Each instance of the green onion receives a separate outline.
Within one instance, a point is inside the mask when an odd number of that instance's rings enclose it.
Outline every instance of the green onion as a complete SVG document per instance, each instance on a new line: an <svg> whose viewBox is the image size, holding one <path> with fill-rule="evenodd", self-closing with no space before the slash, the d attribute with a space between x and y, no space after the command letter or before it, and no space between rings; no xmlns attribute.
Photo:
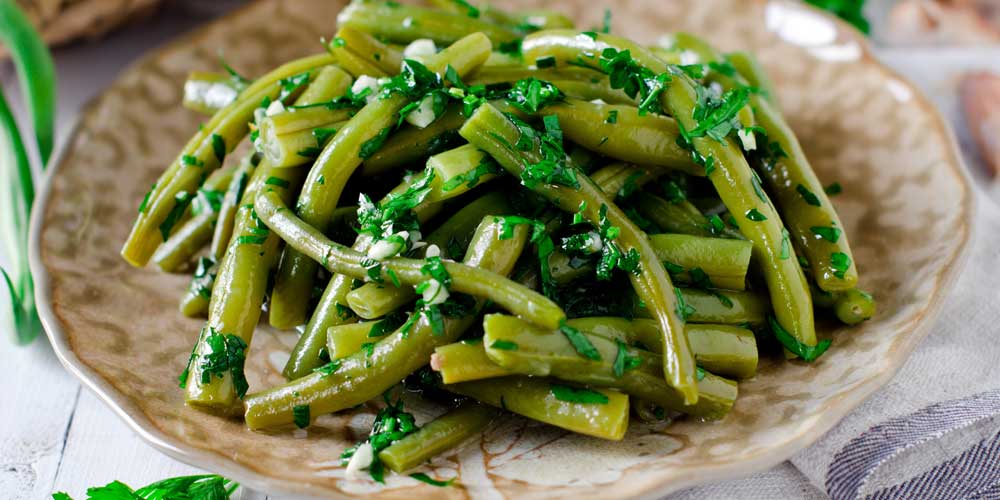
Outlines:
<svg viewBox="0 0 1000 500"><path fill-rule="evenodd" d="M27 258L27 246L30 211L35 196L31 164L16 122L4 96L0 90L0 183L4 186L0 192L0 236L6 243L6 250L11 260L10 270L0 269L4 283L11 298L11 331L15 332L17 341L22 344L32 341L42 329L34 304L34 289ZM40 37L23 13L12 0L0 0L0 43L11 53L27 108L32 118L38 154L44 168L52 152L55 99L55 80L52 59Z"/></svg>

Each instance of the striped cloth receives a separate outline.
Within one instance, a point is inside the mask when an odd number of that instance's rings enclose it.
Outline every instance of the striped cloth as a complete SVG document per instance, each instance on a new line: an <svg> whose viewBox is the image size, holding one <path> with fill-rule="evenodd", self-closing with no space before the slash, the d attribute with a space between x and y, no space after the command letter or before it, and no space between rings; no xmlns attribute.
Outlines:
<svg viewBox="0 0 1000 500"><path fill-rule="evenodd" d="M821 439L779 467L747 478L693 488L670 496L668 500L732 500L790 498L848 500L1000 500L1000 208L986 196L979 196L973 247L967 267L946 302L935 328L893 380Z"/></svg>

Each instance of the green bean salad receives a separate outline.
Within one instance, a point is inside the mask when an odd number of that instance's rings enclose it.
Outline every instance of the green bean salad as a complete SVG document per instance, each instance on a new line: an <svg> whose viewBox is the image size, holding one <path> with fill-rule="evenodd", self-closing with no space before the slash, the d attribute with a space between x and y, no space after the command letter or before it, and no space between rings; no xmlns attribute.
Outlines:
<svg viewBox="0 0 1000 500"><path fill-rule="evenodd" d="M722 53L695 35L674 32L650 47L610 33L610 12L603 27L580 31L562 14L546 11L508 12L459 0L440 0L425 8L380 0L351 2L338 16L338 30L318 54L291 61L251 80L224 64L224 73L192 73L184 86L184 106L210 116L141 201L136 222L120 253L135 267L153 261L165 272L195 271L180 306L183 315L207 318L179 381L189 406L211 414L242 417L251 430L308 426L319 416L385 400L369 437L343 453L347 476L383 480L386 468L403 473L479 434L498 414L513 413L575 432L611 440L622 439L632 414L643 420L724 419L738 396L738 382L755 376L760 351L791 362L814 362L832 343L816 336L816 313L853 325L873 316L874 298L861 290L847 235L829 199L840 187L822 185L779 109L777 92L753 55L744 52ZM300 331L278 387L249 387L243 366L263 312L271 327ZM398 397L406 390L449 406L445 415L419 426ZM250 142L246 156L232 153L242 141ZM418 473L414 477L439 486L448 484Z"/></svg>

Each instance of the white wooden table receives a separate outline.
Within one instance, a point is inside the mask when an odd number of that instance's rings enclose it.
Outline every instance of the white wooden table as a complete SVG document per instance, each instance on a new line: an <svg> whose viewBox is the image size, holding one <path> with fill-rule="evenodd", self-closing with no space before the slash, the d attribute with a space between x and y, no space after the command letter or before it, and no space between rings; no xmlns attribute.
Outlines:
<svg viewBox="0 0 1000 500"><path fill-rule="evenodd" d="M87 488L119 480L136 487L164 478L203 472L159 453L139 439L119 418L61 367L44 338L26 347L13 346L11 333L0 331L0 357L5 375L0 380L0 498L35 499L47 498L54 491L66 491L79 500L83 498ZM128 29L97 44L57 50L55 54L60 85L58 130L60 138L65 139L80 107L108 84L123 67L149 49L205 20L205 13L171 11L159 15L156 19ZM991 49L938 49L934 50L884 49L879 52L883 59L919 84L938 104L955 126L965 151L971 152L964 126L960 121L953 89L956 76L962 70L988 67L989 61L1000 61L999 47ZM16 109L19 98L13 87L14 76L10 65L0 64L0 82ZM775 492L781 497L826 498L820 491L806 485L801 492ZM763 474L789 477L799 473L787 463ZM240 499L264 499L265 495L241 490ZM981 169L974 167L974 177L981 178ZM0 291L0 303L6 304L4 292ZM693 497L698 495L681 493L679 497ZM0 254L0 265L7 262ZM973 154L970 163L978 162Z"/></svg>

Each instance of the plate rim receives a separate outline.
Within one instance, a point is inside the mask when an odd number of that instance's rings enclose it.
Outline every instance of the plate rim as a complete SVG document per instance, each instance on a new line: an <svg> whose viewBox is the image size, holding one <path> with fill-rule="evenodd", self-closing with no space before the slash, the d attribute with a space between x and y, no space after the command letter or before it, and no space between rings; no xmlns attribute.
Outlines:
<svg viewBox="0 0 1000 500"><path fill-rule="evenodd" d="M946 165L961 187L960 228L962 234L959 242L935 277L934 290L929 300L909 323L911 341L896 355L902 362L883 365L869 378L844 397L836 410L826 412L808 426L802 425L796 436L777 448L773 448L747 460L706 465L695 475L646 479L629 494L634 498L656 498L690 487L711 482L742 477L774 467L818 440L892 379L926 337L941 309L947 292L961 275L969 256L974 233L973 221L977 212L977 201L967 166L952 127L942 113L912 81L878 59L868 39L846 22L811 5L784 0L753 0L758 4L779 3L819 14L837 26L838 31L850 37L861 49L859 59L877 68L883 77L897 80L911 92L914 105L923 108L946 143ZM178 443L163 431L100 375L76 355L53 309L51 293L51 278L41 256L42 219L50 200L53 181L80 130L85 116L89 116L106 95L107 86L81 107L46 171L36 197L30 219L28 256L30 270L34 279L36 307L47 337L59 362L105 404L136 434L155 449L183 463L213 471L258 491L287 493L314 498L331 498L331 490L317 486L264 475L212 450ZM250 3L156 47L123 68L119 75L127 73L176 46L192 44L212 31L253 10L257 3Z"/></svg>

